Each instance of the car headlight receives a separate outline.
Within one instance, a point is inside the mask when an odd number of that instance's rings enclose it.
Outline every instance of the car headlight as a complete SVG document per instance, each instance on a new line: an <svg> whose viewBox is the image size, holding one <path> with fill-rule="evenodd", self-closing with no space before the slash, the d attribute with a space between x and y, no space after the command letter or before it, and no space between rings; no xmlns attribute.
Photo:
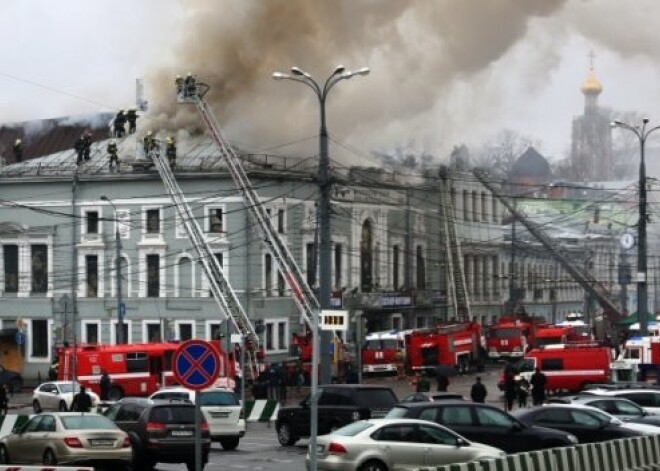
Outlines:
<svg viewBox="0 0 660 471"><path fill-rule="evenodd" d="M570 442L574 444L578 444L579 442L576 436L572 435L573 434L568 434L568 438Z"/></svg>

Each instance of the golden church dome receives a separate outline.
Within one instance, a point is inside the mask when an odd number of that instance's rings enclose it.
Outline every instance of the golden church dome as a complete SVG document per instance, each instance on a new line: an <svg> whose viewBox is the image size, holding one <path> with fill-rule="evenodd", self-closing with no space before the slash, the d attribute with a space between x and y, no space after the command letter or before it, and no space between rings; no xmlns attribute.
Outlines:
<svg viewBox="0 0 660 471"><path fill-rule="evenodd" d="M601 84L596 77L593 69L590 69L587 77L581 86L581 91L585 94L600 94L603 88Z"/></svg>

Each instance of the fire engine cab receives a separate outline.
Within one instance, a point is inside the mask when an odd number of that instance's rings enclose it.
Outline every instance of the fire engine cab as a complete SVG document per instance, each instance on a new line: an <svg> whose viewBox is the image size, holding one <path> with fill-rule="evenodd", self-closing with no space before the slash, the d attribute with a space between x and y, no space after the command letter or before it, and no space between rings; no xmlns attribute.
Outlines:
<svg viewBox="0 0 660 471"><path fill-rule="evenodd" d="M462 323L456 324L440 325L434 328L415 330L405 336L406 358L406 366L409 371L429 370L432 372L439 366L457 367L458 372L463 373L469 371L470 367L478 363L481 355L481 331L478 323Z"/></svg>
<svg viewBox="0 0 660 471"><path fill-rule="evenodd" d="M363 373L397 373L397 362L403 362L405 357L405 345L406 335L412 333L412 330L404 331L395 331L374 332L367 335L365 339L361 354L362 368Z"/></svg>
<svg viewBox="0 0 660 471"><path fill-rule="evenodd" d="M164 342L160 343L109 345L88 344L75 347L62 347L57 351L59 361L58 380L72 380L76 378L79 383L100 395L100 379L103 372L107 372L111 380L111 386L108 399L115 401L125 396L148 396L157 391L160 387L177 384L172 371L172 358L181 343L175 342ZM212 341L220 354L220 371L217 384L228 384L228 380L233 380L235 373L234 361L229 362L227 355L222 349L219 341Z"/></svg>
<svg viewBox="0 0 660 471"><path fill-rule="evenodd" d="M522 358L530 346L534 345L536 330L545 325L545 321L540 320L525 316L524 318L503 317L495 324L489 327L486 339L488 354L489 358L496 360L502 358Z"/></svg>

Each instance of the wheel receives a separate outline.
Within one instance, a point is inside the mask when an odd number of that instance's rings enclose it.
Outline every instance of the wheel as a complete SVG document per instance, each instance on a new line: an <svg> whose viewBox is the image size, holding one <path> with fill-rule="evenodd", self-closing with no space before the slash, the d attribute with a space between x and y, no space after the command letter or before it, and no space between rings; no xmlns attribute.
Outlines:
<svg viewBox="0 0 660 471"><path fill-rule="evenodd" d="M38 400L35 399L33 402L33 410L35 414L40 414L38 413L42 412L42 408Z"/></svg>
<svg viewBox="0 0 660 471"><path fill-rule="evenodd" d="M60 412L64 412L68 411L68 409L67 405L65 401L60 401L58 409Z"/></svg>
<svg viewBox="0 0 660 471"><path fill-rule="evenodd" d="M124 395L123 391L120 387L116 386L113 386L109 389L108 394L108 400L113 401L117 401L121 399Z"/></svg>
<svg viewBox="0 0 660 471"><path fill-rule="evenodd" d="M54 453L51 449L47 449L44 453L42 461L42 464L48 466L53 466L57 465L57 459Z"/></svg>
<svg viewBox="0 0 660 471"><path fill-rule="evenodd" d="M294 445L297 440L294 436L289 423L283 422L278 426L277 431L277 435L279 443L283 446L290 446Z"/></svg>
<svg viewBox="0 0 660 471"><path fill-rule="evenodd" d="M360 465L359 471L387 471L388 469L386 465L382 462L377 460L370 460L366 462L361 466Z"/></svg>
<svg viewBox="0 0 660 471"><path fill-rule="evenodd" d="M222 437L224 438L220 438L220 443L224 450L233 450L238 446L239 442L239 437Z"/></svg>
<svg viewBox="0 0 660 471"><path fill-rule="evenodd" d="M9 454L7 448L3 445L1 446L0 447L0 464L8 464L10 463L10 459Z"/></svg>

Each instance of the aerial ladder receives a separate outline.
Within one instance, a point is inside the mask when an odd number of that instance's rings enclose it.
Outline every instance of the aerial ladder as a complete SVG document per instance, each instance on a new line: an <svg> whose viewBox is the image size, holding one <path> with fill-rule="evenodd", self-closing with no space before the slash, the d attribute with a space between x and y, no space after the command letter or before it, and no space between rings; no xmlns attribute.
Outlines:
<svg viewBox="0 0 660 471"><path fill-rule="evenodd" d="M440 173L440 194L441 198L440 207L440 214L444 229L444 239L448 266L449 268L448 273L449 291L457 319L463 321L468 321L472 318L465 274L460 240L457 236L455 224L455 214L451 195L448 171L447 167L442 167Z"/></svg>
<svg viewBox="0 0 660 471"><path fill-rule="evenodd" d="M605 286L586 271L573 264L569 260L555 245L550 238L539 226L528 219L510 202L508 198L501 193L490 180L486 171L482 169L474 169L473 173L479 182L480 182L509 210L513 217L522 223L526 228L559 263L587 293L595 298L602 308L604 312L609 318L610 323L614 323L624 317L621 311L611 300L611 295L609 291Z"/></svg>
<svg viewBox="0 0 660 471"><path fill-rule="evenodd" d="M281 273L290 288L296 303L307 326L312 330L314 313L320 312L320 304L288 248L279 235L269 215L254 189L240 160L233 148L227 142L211 109L204 98L209 89L208 85L198 81L195 77L190 75L184 79L179 78L175 81L177 92L177 102L187 104L195 104L223 158L236 187L241 194L245 204L260 230L264 241L276 262Z"/></svg>
<svg viewBox="0 0 660 471"><path fill-rule="evenodd" d="M242 307L235 292L230 285L219 261L213 252L201 228L188 204L167 160L160 155L161 144L154 140L148 151L148 155L159 173L164 184L177 210L184 227L210 285L210 292L216 301L225 320L229 319L237 330L243 337L244 341L242 347L246 354L247 364L251 378L254 380L258 374L256 354L259 344L259 338L251 321Z"/></svg>

